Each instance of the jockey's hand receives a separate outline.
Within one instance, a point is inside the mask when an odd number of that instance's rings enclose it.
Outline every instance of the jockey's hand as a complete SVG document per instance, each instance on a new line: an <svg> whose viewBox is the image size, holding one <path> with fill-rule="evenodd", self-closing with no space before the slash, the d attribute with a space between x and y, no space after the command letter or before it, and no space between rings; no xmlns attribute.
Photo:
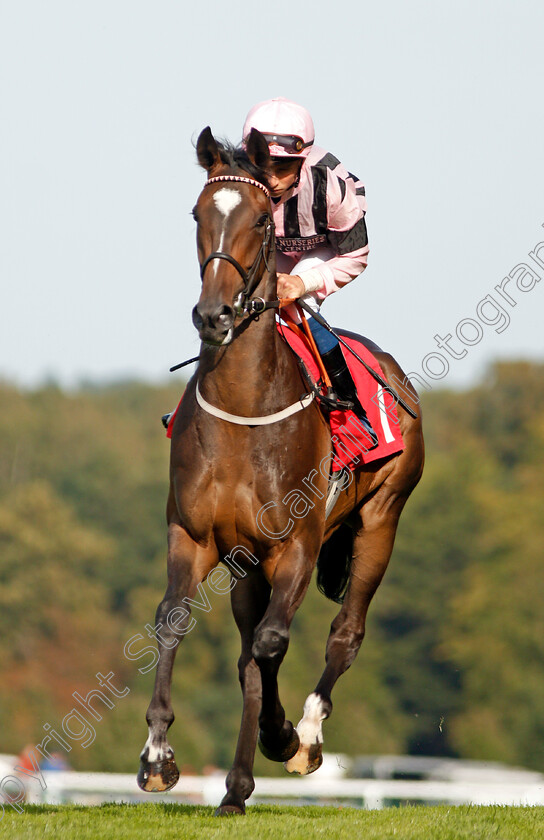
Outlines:
<svg viewBox="0 0 544 840"><path fill-rule="evenodd" d="M280 273L277 276L277 290L278 298L293 299L297 299L305 294L306 290L303 282L300 276Z"/></svg>

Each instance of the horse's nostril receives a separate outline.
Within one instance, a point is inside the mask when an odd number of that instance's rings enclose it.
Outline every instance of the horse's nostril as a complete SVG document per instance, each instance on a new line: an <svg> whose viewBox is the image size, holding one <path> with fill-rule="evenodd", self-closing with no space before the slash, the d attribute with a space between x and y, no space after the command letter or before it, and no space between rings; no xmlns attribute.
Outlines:
<svg viewBox="0 0 544 840"><path fill-rule="evenodd" d="M224 305L217 310L215 318L217 323L224 327L229 328L231 327L234 321L234 311L230 306Z"/></svg>
<svg viewBox="0 0 544 840"><path fill-rule="evenodd" d="M197 304L193 309L192 314L193 324L202 336L204 332L208 335L215 334L220 337L225 336L234 324L235 316L234 310L231 306L224 304L214 308L208 308L206 302Z"/></svg>
<svg viewBox="0 0 544 840"><path fill-rule="evenodd" d="M202 328L203 324L203 320L196 304L192 311L192 320L194 325L198 330Z"/></svg>

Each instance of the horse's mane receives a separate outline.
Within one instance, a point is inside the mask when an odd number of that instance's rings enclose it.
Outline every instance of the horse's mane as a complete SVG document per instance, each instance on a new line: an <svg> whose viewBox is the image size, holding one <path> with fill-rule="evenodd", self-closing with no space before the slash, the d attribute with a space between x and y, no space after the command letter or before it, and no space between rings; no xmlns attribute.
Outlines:
<svg viewBox="0 0 544 840"><path fill-rule="evenodd" d="M223 139L220 141L216 140L221 160L226 165L234 170L234 174L238 174L242 171L249 174L252 178L258 181L268 188L270 186L268 182L266 172L262 169L254 164L249 158L246 151L240 146L236 146L228 141Z"/></svg>

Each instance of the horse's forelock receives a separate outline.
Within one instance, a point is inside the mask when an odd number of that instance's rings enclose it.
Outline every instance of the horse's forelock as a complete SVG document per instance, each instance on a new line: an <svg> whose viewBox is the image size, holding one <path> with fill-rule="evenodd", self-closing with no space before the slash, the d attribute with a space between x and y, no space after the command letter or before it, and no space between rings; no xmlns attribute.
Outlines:
<svg viewBox="0 0 544 840"><path fill-rule="evenodd" d="M268 188L270 188L268 181L266 172L262 169L254 164L249 158L246 151L241 147L237 147L227 141L217 142L218 148L221 160L224 164L233 170L231 174L239 175L246 172L249 176L258 181Z"/></svg>

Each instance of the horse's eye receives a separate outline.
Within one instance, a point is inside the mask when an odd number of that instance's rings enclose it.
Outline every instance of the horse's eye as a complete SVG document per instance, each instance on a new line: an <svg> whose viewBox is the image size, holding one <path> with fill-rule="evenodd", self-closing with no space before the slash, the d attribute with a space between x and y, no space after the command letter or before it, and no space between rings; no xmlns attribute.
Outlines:
<svg viewBox="0 0 544 840"><path fill-rule="evenodd" d="M263 227L266 223L268 219L268 214L263 214L258 220L256 224L256 227Z"/></svg>
<svg viewBox="0 0 544 840"><path fill-rule="evenodd" d="M198 222L198 218L196 205L194 206L191 212L191 213L195 222Z"/></svg>

